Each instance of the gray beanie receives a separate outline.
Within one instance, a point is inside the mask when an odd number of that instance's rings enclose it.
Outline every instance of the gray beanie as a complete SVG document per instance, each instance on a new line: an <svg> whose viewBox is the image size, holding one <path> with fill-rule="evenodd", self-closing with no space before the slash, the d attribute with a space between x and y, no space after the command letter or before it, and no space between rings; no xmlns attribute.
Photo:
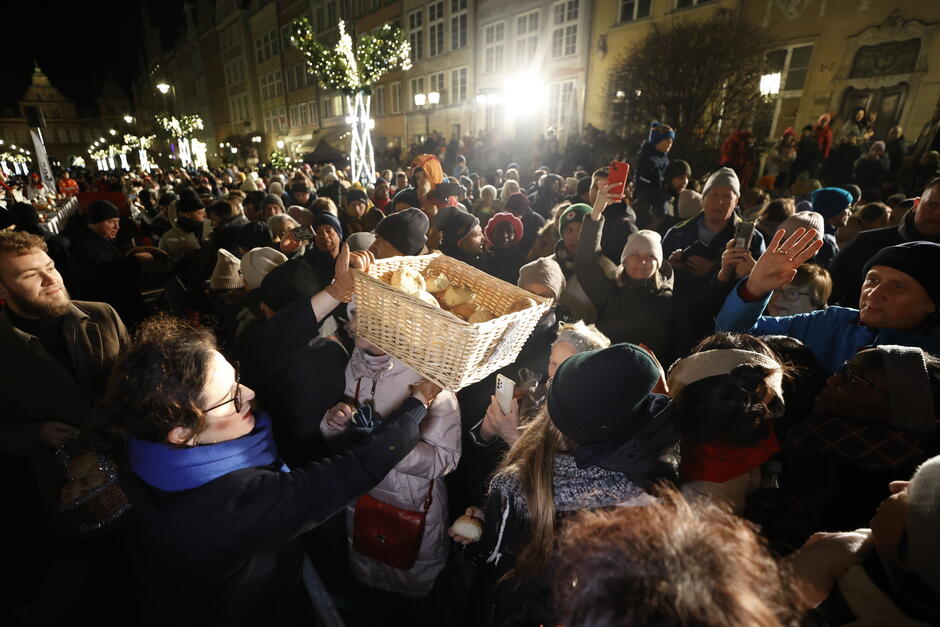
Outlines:
<svg viewBox="0 0 940 627"><path fill-rule="evenodd" d="M737 174L731 168L723 167L710 174L702 190L702 195L705 196L712 187L731 187L736 196L740 197L740 183Z"/></svg>
<svg viewBox="0 0 940 627"><path fill-rule="evenodd" d="M628 256L635 253L645 254L653 256L657 261L658 268L662 266L663 260L662 239L660 233L650 230L644 229L630 235L623 249L621 257L621 263L625 262Z"/></svg>
<svg viewBox="0 0 940 627"><path fill-rule="evenodd" d="M521 267L519 273L519 279L517 284L521 287L531 284L544 285L552 290L556 300L560 297L566 286L566 280L559 264L555 260L548 257L542 257Z"/></svg>
<svg viewBox="0 0 940 627"><path fill-rule="evenodd" d="M777 230L784 230L785 234L782 241L784 241L794 232L799 228L810 229L815 229L817 233L817 239L822 239L825 226L823 216L817 212L813 211L799 211L787 217L779 226Z"/></svg>
<svg viewBox="0 0 940 627"><path fill-rule="evenodd" d="M938 531L940 527L940 456L935 456L922 464L914 474L908 487L908 513L907 528L909 544L909 555L907 562L930 591L935 599L940 600L940 535Z"/></svg>
<svg viewBox="0 0 940 627"><path fill-rule="evenodd" d="M679 195L677 206L678 217L682 219L687 219L698 214L702 209L702 195L694 190L688 189L684 189Z"/></svg>

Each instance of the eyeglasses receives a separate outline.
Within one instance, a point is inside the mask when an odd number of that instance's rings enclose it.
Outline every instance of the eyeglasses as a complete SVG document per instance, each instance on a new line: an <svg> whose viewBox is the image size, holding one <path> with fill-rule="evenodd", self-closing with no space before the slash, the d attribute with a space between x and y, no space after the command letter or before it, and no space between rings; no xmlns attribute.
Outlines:
<svg viewBox="0 0 940 627"><path fill-rule="evenodd" d="M802 292L795 288L785 288L778 291L785 300L793 302L799 300L800 296L806 296L812 298L813 294L809 292Z"/></svg>
<svg viewBox="0 0 940 627"><path fill-rule="evenodd" d="M883 393L887 393L886 391L873 383L859 374L852 363L848 361L843 363L840 371L845 379L851 382L858 383Z"/></svg>
<svg viewBox="0 0 940 627"><path fill-rule="evenodd" d="M235 413L240 413L242 406L241 396L240 373L239 365L236 361L234 365L235 371L235 383L236 389L233 397L202 411L207 413L224 405L234 402Z"/></svg>

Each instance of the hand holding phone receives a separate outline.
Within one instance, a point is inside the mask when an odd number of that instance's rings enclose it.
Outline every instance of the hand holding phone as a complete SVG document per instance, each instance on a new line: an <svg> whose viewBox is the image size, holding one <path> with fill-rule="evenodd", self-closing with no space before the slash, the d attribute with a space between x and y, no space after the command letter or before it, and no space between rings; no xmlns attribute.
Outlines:
<svg viewBox="0 0 940 627"><path fill-rule="evenodd" d="M750 249L749 248L751 244L755 228L755 222L741 222L736 225L733 239L735 243L733 247L738 248Z"/></svg>
<svg viewBox="0 0 940 627"><path fill-rule="evenodd" d="M612 161L609 168L608 182L611 186L608 191L611 193L620 194L624 193L626 180L629 174L630 167L627 163L620 161Z"/></svg>
<svg viewBox="0 0 940 627"><path fill-rule="evenodd" d="M509 414L512 408L511 404L516 383L507 377L499 374L496 379L496 390L495 395L503 414Z"/></svg>
<svg viewBox="0 0 940 627"><path fill-rule="evenodd" d="M314 239L315 235L313 231L310 227L301 226L291 229L291 232L294 238L299 242L310 241Z"/></svg>

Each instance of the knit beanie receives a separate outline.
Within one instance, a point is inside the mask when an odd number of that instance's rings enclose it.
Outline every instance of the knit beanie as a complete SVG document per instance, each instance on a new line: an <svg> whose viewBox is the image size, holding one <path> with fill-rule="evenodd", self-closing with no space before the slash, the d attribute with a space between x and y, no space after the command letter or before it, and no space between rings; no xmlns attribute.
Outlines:
<svg viewBox="0 0 940 627"><path fill-rule="evenodd" d="M268 189L269 192L274 195L281 196L283 193L283 188L282 184L278 181L272 181Z"/></svg>
<svg viewBox="0 0 940 627"><path fill-rule="evenodd" d="M419 209L412 207L385 217L379 222L374 231L376 235L384 239L403 255L407 256L418 255L427 243L427 233L430 225L427 216Z"/></svg>
<svg viewBox="0 0 940 627"><path fill-rule="evenodd" d="M834 217L842 213L852 204L853 200L852 195L845 189L833 187L828 187L812 191L811 196L813 211L819 213L826 219Z"/></svg>
<svg viewBox="0 0 940 627"><path fill-rule="evenodd" d="M320 289L316 273L308 263L300 258L285 262L270 270L262 280L259 288L261 301L274 311L277 312L296 301L313 297Z"/></svg>
<svg viewBox="0 0 940 627"><path fill-rule="evenodd" d="M346 200L347 204L354 202L360 202L368 204L368 197L365 191L361 189L357 188L350 188L346 193Z"/></svg>
<svg viewBox="0 0 940 627"><path fill-rule="evenodd" d="M679 195L677 206L678 217L682 219L687 219L699 213L702 209L702 195L694 190L688 189L684 189Z"/></svg>
<svg viewBox="0 0 940 627"><path fill-rule="evenodd" d="M516 214L524 214L528 212L531 206L528 197L521 193L517 192L509 196L510 197L506 200L505 207L506 211Z"/></svg>
<svg viewBox="0 0 940 627"><path fill-rule="evenodd" d="M799 228L810 229L815 229L817 234L816 239L823 239L825 224L822 215L814 211L800 211L789 216L779 225L778 230L785 230L785 235L781 241L785 241L789 236Z"/></svg>
<svg viewBox="0 0 940 627"><path fill-rule="evenodd" d="M324 212L316 216L313 221L311 227L315 231L320 225L328 225L333 228L341 241L344 236L343 230L340 222L337 217L330 213Z"/></svg>
<svg viewBox="0 0 940 627"><path fill-rule="evenodd" d="M470 233L470 231L480 224L479 219L475 216L464 211L456 211L440 228L442 235L442 243L451 246L457 246L460 241Z"/></svg>
<svg viewBox="0 0 940 627"><path fill-rule="evenodd" d="M261 209L268 206L275 204L279 206L282 211L285 209L282 198L278 195L268 193L265 197L261 205Z"/></svg>
<svg viewBox="0 0 940 627"><path fill-rule="evenodd" d="M702 195L705 196L712 187L730 187L736 196L740 197L740 183L737 174L733 169L727 167L723 167L711 173L707 179L702 191Z"/></svg>
<svg viewBox="0 0 940 627"><path fill-rule="evenodd" d="M884 141L880 140L873 142L868 151L872 153L879 152L884 153L886 149L886 145Z"/></svg>
<svg viewBox="0 0 940 627"><path fill-rule="evenodd" d="M802 200L796 204L796 212L809 212L813 211L813 203L808 200Z"/></svg>
<svg viewBox="0 0 940 627"><path fill-rule="evenodd" d="M484 232L486 240L491 244L493 243L492 236L494 230L497 225L504 222L508 222L513 226L515 233L515 243L519 243L523 237L524 229L523 224L519 218L507 211L494 214L487 223Z"/></svg>
<svg viewBox="0 0 940 627"><path fill-rule="evenodd" d="M519 287L533 284L544 285L551 290L556 300L560 297L566 286L566 280L559 263L550 257L542 257L521 267L519 271L519 279L517 283Z"/></svg>
<svg viewBox="0 0 940 627"><path fill-rule="evenodd" d="M238 258L227 250L220 248L217 252L217 260L209 281L210 288L215 290L234 289L242 288L245 284L240 270L241 262Z"/></svg>
<svg viewBox="0 0 940 627"><path fill-rule="evenodd" d="M241 259L241 270L245 285L249 289L255 289L259 287L266 275L276 267L287 262L287 257L282 253L269 247L258 247L247 252Z"/></svg>
<svg viewBox="0 0 940 627"><path fill-rule="evenodd" d="M399 204L406 204L410 207L414 207L416 208L420 206L420 202L416 190L410 187L405 187L397 192L393 197L391 203L392 208Z"/></svg>
<svg viewBox="0 0 940 627"><path fill-rule="evenodd" d="M179 198L177 195L171 192L161 195L158 201L158 206L168 206Z"/></svg>
<svg viewBox="0 0 940 627"><path fill-rule="evenodd" d="M914 570L930 592L935 600L940 600L940 535L938 531L940 527L940 456L935 456L922 464L913 475L908 486L908 512L907 529L909 550L907 564Z"/></svg>
<svg viewBox="0 0 940 627"><path fill-rule="evenodd" d="M87 224L93 224L115 218L120 218L121 214L119 210L114 204L107 200L99 199L89 204L86 215Z"/></svg>
<svg viewBox="0 0 940 627"><path fill-rule="evenodd" d="M579 197L585 194L589 193L591 187L593 182L593 177L589 176L585 176L577 180L576 193Z"/></svg>
<svg viewBox="0 0 940 627"><path fill-rule="evenodd" d="M559 237L563 237L564 231L568 224L575 222L582 223L585 218L592 213L592 209L589 205L582 203L577 203L566 208L562 213L558 219L558 233Z"/></svg>
<svg viewBox="0 0 940 627"><path fill-rule="evenodd" d="M664 171L663 180L667 183L676 177L683 175L691 178L692 172L690 164L684 160L679 159L670 161Z"/></svg>
<svg viewBox="0 0 940 627"><path fill-rule="evenodd" d="M205 208L205 205L196 192L196 191L190 188L183 188L180 192L176 207L178 213L188 213L197 211Z"/></svg>
<svg viewBox="0 0 940 627"><path fill-rule="evenodd" d="M370 232L360 232L350 235L346 240L346 244L348 245L350 252L365 251L370 249L376 238L375 234Z"/></svg>
<svg viewBox="0 0 940 627"><path fill-rule="evenodd" d="M236 239L238 247L245 251L249 251L255 248L270 246L273 242L273 233L266 223L257 221L252 221L241 226L238 230Z"/></svg>
<svg viewBox="0 0 940 627"><path fill-rule="evenodd" d="M654 146L664 139L675 139L675 131L670 127L657 121L653 121L650 126L650 129L648 139L650 145Z"/></svg>
<svg viewBox="0 0 940 627"><path fill-rule="evenodd" d="M923 241L914 241L884 248L873 256L865 265L863 277L873 266L884 266L892 268L909 275L923 287L935 305L940 309L940 273L936 272L940 264L940 244Z"/></svg>
<svg viewBox="0 0 940 627"><path fill-rule="evenodd" d="M653 256L657 261L657 267L661 267L663 262L662 239L660 234L654 230L643 229L629 236L626 244L623 249L621 257L621 263L624 263L630 254L644 254Z"/></svg>
<svg viewBox="0 0 940 627"><path fill-rule="evenodd" d="M548 390L547 401L550 418L560 432L578 444L585 445L623 436L638 430L647 416L648 399L660 376L660 369L645 351L631 344L623 343L606 348L578 353L568 358L559 366ZM587 390L597 390L603 393L588 394Z"/></svg>

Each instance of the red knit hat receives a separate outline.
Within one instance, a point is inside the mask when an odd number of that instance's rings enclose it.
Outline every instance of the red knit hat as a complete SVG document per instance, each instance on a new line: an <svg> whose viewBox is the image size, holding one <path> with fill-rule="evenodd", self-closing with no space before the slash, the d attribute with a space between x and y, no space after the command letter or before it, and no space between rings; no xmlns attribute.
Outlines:
<svg viewBox="0 0 940 627"><path fill-rule="evenodd" d="M492 234L496 226L500 223L507 222L511 224L515 232L515 242L519 242L522 238L524 229L522 221L510 212L502 212L494 214L487 223L484 233L487 241L492 245Z"/></svg>

